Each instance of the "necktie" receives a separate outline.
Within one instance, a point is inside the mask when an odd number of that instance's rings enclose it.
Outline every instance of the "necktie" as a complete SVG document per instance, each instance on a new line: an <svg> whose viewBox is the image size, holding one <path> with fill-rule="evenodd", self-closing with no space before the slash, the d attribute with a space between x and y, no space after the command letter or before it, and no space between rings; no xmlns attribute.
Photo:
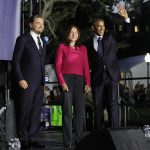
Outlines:
<svg viewBox="0 0 150 150"><path fill-rule="evenodd" d="M100 57L102 58L103 56L103 46L101 37L99 37L98 40L98 44L97 51Z"/></svg>
<svg viewBox="0 0 150 150"><path fill-rule="evenodd" d="M42 52L42 45L40 39L40 37L37 37L38 41L39 51L41 55Z"/></svg>

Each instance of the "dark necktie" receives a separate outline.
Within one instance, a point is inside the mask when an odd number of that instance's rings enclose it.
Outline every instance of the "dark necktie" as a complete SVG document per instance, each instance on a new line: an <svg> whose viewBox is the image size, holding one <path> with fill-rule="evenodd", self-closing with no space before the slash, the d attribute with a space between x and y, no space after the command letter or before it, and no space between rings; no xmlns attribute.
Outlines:
<svg viewBox="0 0 150 150"><path fill-rule="evenodd" d="M42 45L40 39L40 37L37 37L38 41L39 51L41 55L42 52Z"/></svg>
<svg viewBox="0 0 150 150"><path fill-rule="evenodd" d="M98 53L101 58L103 57L103 46L101 37L99 37L97 41L98 41L98 45L97 50Z"/></svg>

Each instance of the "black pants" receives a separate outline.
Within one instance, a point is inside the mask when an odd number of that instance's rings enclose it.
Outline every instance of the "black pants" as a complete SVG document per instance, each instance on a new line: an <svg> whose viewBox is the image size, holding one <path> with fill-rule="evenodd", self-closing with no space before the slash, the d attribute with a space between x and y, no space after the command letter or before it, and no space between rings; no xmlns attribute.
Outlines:
<svg viewBox="0 0 150 150"><path fill-rule="evenodd" d="M34 135L38 133L37 132L39 128L40 118L42 102L43 100L44 90L43 86L39 85L37 86L30 86L26 89L25 90L20 88L19 91L19 96L17 102L17 112L16 110L18 129L18 135L22 143L23 142L28 142L29 140L33 141L34 139Z"/></svg>
<svg viewBox="0 0 150 150"><path fill-rule="evenodd" d="M100 85L92 87L93 98L95 107L95 118L96 128L99 129L104 128L104 108L107 106L109 122L110 123L110 127L115 128L119 127L119 116L118 99L118 84L112 80L107 71L104 71L103 76L103 80Z"/></svg>
<svg viewBox="0 0 150 150"><path fill-rule="evenodd" d="M78 143L82 139L83 133L83 128L84 110L84 101L83 88L84 80L83 82L83 77L78 75L64 75L64 78L67 85L69 89L69 92L63 92L63 129L63 140L65 145L73 144L72 143L72 104L74 107L73 106L74 113L75 133L75 142Z"/></svg>

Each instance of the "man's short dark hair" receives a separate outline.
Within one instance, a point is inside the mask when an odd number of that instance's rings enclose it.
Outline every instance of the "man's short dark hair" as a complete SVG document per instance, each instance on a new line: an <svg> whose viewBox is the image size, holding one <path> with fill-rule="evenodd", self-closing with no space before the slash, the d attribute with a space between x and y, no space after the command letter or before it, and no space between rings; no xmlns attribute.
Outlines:
<svg viewBox="0 0 150 150"><path fill-rule="evenodd" d="M92 26L95 26L95 24L97 21L101 21L105 22L104 18L100 17L96 18L95 17L92 21Z"/></svg>
<svg viewBox="0 0 150 150"><path fill-rule="evenodd" d="M43 19L42 15L38 14L31 16L28 20L28 26L31 22L32 24L36 18L42 18Z"/></svg>

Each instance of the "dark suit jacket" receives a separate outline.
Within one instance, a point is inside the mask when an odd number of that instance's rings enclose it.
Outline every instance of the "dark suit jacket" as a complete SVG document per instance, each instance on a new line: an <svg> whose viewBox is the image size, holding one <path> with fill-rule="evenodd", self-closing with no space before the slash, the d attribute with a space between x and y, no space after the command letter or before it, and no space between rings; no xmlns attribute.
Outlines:
<svg viewBox="0 0 150 150"><path fill-rule="evenodd" d="M118 82L120 79L120 70L119 63L117 59L116 52L116 40L111 34L105 33L104 37L103 38L104 55L103 59L100 59L97 52L94 49L93 41L93 37L87 41L85 45L87 46L88 55L89 59L89 63L91 71L91 81L92 85L100 85L101 81L102 81L102 77L104 69L104 65L105 65L109 74L113 81ZM129 23L126 23L126 33L130 33L131 32Z"/></svg>
<svg viewBox="0 0 150 150"><path fill-rule="evenodd" d="M15 76L17 82L21 80L25 80L27 81L29 85L37 85L42 83L44 86L45 74L45 57L46 49L44 44L43 46L43 50L41 56L40 54L34 40L33 39L30 33L30 32L18 37L16 41L14 52L13 56L12 63L13 72Z"/></svg>

